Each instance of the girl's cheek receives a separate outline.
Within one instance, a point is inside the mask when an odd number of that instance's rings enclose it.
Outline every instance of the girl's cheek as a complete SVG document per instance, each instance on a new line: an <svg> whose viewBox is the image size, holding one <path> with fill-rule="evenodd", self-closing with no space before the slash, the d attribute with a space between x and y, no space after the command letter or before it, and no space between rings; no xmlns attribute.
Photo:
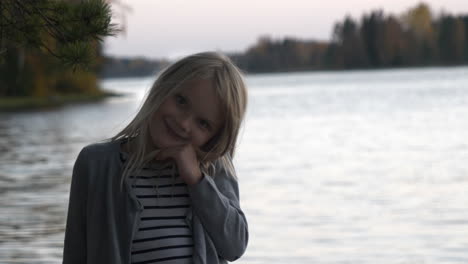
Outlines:
<svg viewBox="0 0 468 264"><path fill-rule="evenodd" d="M209 139L203 132L199 131L197 131L197 132L193 134L193 142L195 146L200 147L205 144L208 140Z"/></svg>

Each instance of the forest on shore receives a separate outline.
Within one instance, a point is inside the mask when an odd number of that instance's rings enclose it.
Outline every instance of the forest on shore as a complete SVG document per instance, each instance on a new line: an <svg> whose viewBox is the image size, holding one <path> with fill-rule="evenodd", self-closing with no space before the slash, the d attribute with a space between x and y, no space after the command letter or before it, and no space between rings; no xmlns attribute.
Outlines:
<svg viewBox="0 0 468 264"><path fill-rule="evenodd" d="M385 14L383 10L377 10L363 16L358 20L348 16L342 21L335 24L330 42L325 42L287 38L275 40L269 37L261 37L257 43L250 47L244 53L231 54L231 56L241 68L248 72L274 72L320 70L367 69L398 67L435 66L447 66L468 64L468 15L452 15L444 12L435 17L428 5L422 3L400 15Z"/></svg>

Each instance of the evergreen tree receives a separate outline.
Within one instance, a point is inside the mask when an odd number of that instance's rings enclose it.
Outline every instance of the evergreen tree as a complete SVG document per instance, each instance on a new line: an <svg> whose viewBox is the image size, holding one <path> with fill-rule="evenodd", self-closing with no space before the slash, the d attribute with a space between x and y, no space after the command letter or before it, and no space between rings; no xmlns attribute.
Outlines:
<svg viewBox="0 0 468 264"><path fill-rule="evenodd" d="M464 52L465 54L465 58L464 62L467 63L468 63L468 15L464 15L459 18L463 23L465 31L464 34L465 38L464 42L465 42Z"/></svg>
<svg viewBox="0 0 468 264"><path fill-rule="evenodd" d="M339 53L341 53L342 59L342 63L344 68L357 68L368 67L368 59L367 54L365 50L364 43L359 29L359 25L351 17L347 16L342 24L339 23L335 25L333 38L339 46Z"/></svg>
<svg viewBox="0 0 468 264"><path fill-rule="evenodd" d="M380 67L385 66L384 56L382 48L384 44L385 45L383 36L384 34L384 16L382 11L374 11L368 16L364 15L362 21L361 33L363 37L370 63L371 67Z"/></svg>
<svg viewBox="0 0 468 264"><path fill-rule="evenodd" d="M456 64L461 64L465 57L465 26L463 20L460 18L455 17L451 15L445 15L440 18L439 25L439 44L442 63L451 65Z"/></svg>
<svg viewBox="0 0 468 264"><path fill-rule="evenodd" d="M41 97L62 94L99 94L96 73L100 57L100 41L106 36L112 36L118 31L114 25L110 23L111 13L109 4L102 0L85 0L81 1L71 0L64 1L50 0L0 0L0 96L26 96Z"/></svg>

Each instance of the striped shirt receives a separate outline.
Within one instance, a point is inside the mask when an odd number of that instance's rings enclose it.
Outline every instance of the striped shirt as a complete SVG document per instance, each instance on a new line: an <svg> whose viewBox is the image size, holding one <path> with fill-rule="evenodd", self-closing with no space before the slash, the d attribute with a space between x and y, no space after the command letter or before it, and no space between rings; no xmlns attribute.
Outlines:
<svg viewBox="0 0 468 264"><path fill-rule="evenodd" d="M185 221L185 217L190 207L190 201L186 185L174 169L170 166L162 168L151 164L137 172L130 175L132 186L137 198L144 208L140 216L138 228L132 241L131 254L131 263L136 264L158 263L159 264L187 264L192 263L193 242L191 230ZM125 153L121 156L126 159Z"/></svg>

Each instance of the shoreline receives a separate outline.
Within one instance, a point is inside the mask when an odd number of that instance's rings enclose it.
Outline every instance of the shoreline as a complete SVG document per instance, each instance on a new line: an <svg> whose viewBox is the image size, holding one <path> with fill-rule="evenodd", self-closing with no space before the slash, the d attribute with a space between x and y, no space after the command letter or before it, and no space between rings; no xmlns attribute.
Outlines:
<svg viewBox="0 0 468 264"><path fill-rule="evenodd" d="M28 96L12 97L0 97L0 112L12 112L21 111L36 110L59 107L72 104L79 103L95 102L103 100L110 97L118 97L124 95L113 92L107 91L102 91L101 93L95 94L79 94L57 95L53 95L45 97L32 97Z"/></svg>

